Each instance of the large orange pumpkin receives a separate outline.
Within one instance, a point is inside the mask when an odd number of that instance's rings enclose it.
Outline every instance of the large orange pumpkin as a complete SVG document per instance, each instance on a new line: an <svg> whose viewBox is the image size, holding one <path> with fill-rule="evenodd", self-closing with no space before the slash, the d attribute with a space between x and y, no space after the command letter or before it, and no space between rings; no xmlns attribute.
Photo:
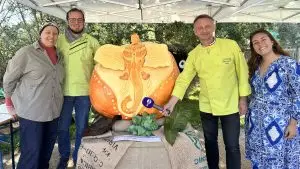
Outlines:
<svg viewBox="0 0 300 169"><path fill-rule="evenodd" d="M130 119L134 116L144 112L153 113L157 113L157 117L161 117L162 115L158 110L145 108L141 103L142 99L147 96L152 98L157 105L164 105L169 99L177 77L179 73L177 65L172 55L168 50L167 45L148 42L142 43L136 33L131 36L131 44L121 46L117 46L109 44L101 46L97 51L95 55L96 65L93 72L90 83L90 98L94 109L104 116L111 118L117 115L122 115L122 119Z"/></svg>

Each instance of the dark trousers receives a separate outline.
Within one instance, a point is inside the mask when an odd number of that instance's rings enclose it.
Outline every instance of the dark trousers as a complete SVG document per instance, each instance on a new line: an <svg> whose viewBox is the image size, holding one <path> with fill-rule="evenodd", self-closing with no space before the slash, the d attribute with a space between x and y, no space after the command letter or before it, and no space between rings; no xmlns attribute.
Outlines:
<svg viewBox="0 0 300 169"><path fill-rule="evenodd" d="M77 159L77 155L81 141L83 133L85 129L88 125L88 118L91 105L90 101L89 96L65 96L64 99L63 107L61 113L59 121L58 134L58 147L61 159L65 161L69 159L71 148L69 129L71 124L73 108L75 109L75 119L76 131L75 146L74 151L72 156L73 156L74 163L76 164Z"/></svg>
<svg viewBox="0 0 300 169"><path fill-rule="evenodd" d="M205 140L205 145L208 165L210 169L219 169L219 160L218 137L218 121L220 118L222 127L223 137L226 153L226 161L227 169L241 169L241 158L239 144L240 124L240 120L239 113L235 113L230 115L220 116L213 116L212 114L201 112L200 114Z"/></svg>
<svg viewBox="0 0 300 169"><path fill-rule="evenodd" d="M28 120L23 118L19 118L20 130L20 147L21 153L19 161L16 169L49 169L49 163L56 139L57 136L58 118L48 122L39 122Z"/></svg>

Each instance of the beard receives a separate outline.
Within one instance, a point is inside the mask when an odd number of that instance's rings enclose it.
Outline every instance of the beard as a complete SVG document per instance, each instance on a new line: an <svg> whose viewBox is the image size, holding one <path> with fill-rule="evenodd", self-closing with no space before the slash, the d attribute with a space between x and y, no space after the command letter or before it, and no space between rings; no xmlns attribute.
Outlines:
<svg viewBox="0 0 300 169"><path fill-rule="evenodd" d="M84 30L84 28L83 28L80 30L74 30L69 26L68 25L68 29L71 30L72 33L75 34L81 34Z"/></svg>

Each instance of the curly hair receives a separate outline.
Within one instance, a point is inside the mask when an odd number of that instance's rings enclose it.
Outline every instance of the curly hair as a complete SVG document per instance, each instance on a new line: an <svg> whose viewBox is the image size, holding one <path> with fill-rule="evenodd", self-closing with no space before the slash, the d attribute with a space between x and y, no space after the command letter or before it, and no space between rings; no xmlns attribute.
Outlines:
<svg viewBox="0 0 300 169"><path fill-rule="evenodd" d="M282 49L282 48L272 35L271 33L263 29L258 29L250 34L250 45L251 55L248 61L249 73L249 78L251 79L255 72L258 68L262 61L263 60L261 55L260 55L255 51L253 46L252 39L256 34L261 33L266 34L270 39L274 43L272 48L274 53L277 54L282 55L289 56L289 53L286 51Z"/></svg>

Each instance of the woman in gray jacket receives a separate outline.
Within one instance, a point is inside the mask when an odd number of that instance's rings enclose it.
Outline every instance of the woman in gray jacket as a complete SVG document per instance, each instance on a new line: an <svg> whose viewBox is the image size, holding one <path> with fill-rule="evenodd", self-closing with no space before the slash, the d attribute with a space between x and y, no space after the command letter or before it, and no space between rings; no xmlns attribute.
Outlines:
<svg viewBox="0 0 300 169"><path fill-rule="evenodd" d="M20 125L20 143L21 155L17 167L19 169L44 169L49 168L49 162L57 136L58 117L59 117L63 101L63 95L62 88L64 76L63 60L58 54L55 47L56 42L59 32L57 25L52 23L47 23L40 29L40 39L31 45L26 46L17 51L14 57L10 60L9 60L3 80L3 85L5 96L5 101L8 112L15 117L18 117Z"/></svg>

